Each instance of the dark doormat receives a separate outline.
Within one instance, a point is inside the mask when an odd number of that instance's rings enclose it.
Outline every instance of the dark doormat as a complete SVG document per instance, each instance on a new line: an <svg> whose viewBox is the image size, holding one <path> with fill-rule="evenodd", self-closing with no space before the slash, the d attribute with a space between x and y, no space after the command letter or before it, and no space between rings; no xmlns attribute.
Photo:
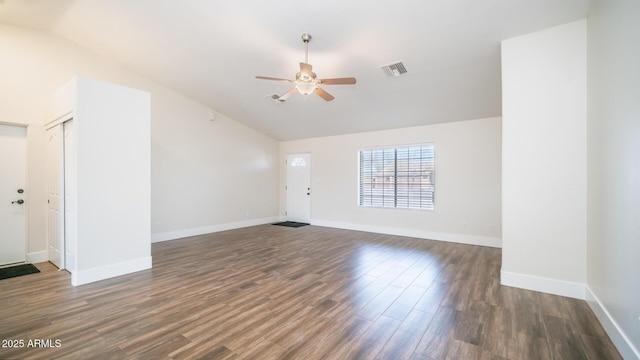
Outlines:
<svg viewBox="0 0 640 360"><path fill-rule="evenodd" d="M309 225L308 223L295 222L291 221L287 221L283 222L275 223L273 225L283 226L296 228L304 226Z"/></svg>
<svg viewBox="0 0 640 360"><path fill-rule="evenodd" d="M23 264L21 265L13 266L4 268L0 268L0 280L25 275L41 272L32 264Z"/></svg>

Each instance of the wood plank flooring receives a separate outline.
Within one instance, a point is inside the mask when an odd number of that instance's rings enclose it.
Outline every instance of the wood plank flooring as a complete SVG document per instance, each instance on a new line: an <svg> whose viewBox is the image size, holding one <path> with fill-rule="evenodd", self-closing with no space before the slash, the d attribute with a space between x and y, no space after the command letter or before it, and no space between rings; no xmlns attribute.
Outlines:
<svg viewBox="0 0 640 360"><path fill-rule="evenodd" d="M264 225L160 243L152 245L153 269L73 288L68 273L58 271L48 263L37 264L42 273L0 281L0 341L0 359L432 359L617 359L621 358L586 303L582 301L503 286L498 283L502 252L498 249L311 226L297 228ZM23 347L7 348L8 340L24 341Z"/></svg>

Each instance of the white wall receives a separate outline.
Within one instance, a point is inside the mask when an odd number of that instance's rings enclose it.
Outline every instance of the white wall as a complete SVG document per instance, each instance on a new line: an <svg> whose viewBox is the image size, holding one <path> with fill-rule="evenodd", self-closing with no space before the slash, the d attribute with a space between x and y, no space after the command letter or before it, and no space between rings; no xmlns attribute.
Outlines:
<svg viewBox="0 0 640 360"><path fill-rule="evenodd" d="M611 0L607 1L594 1L588 21L588 164L589 168L588 195L589 200L588 207L587 281L590 292L587 298L625 359L640 358L640 252L640 64L640 2L633 0Z"/></svg>
<svg viewBox="0 0 640 360"><path fill-rule="evenodd" d="M152 122L152 216L153 240L158 241L205 233L277 220L278 204L278 142L217 112L214 121L208 120L209 110L185 98L178 99L162 94L154 95L151 102L158 107L152 110L152 114L163 114Z"/></svg>
<svg viewBox="0 0 640 360"><path fill-rule="evenodd" d="M500 152L501 124L500 118L483 119L382 131L282 142L280 146L281 171L280 176L280 216L284 217L286 206L286 196L284 189L286 178L286 167L283 162L287 154L311 152L311 177L312 185L311 212L312 224L396 234L493 246L500 246L500 188ZM426 143L435 143L436 189L434 211L370 208L358 207L358 150L363 148Z"/></svg>
<svg viewBox="0 0 640 360"><path fill-rule="evenodd" d="M41 31L12 26L0 25L0 122L28 124L28 181L26 191L29 191L28 226L28 250L31 259L39 259L46 254L45 222L46 218L44 122L46 115L46 101L52 93L75 75L80 75L151 92L151 225L154 240L162 240L224 228L271 221L277 216L278 196L278 142L245 126L219 113L213 123L207 119L210 109L183 96L111 62L100 58L65 40Z"/></svg>
<svg viewBox="0 0 640 360"><path fill-rule="evenodd" d="M151 267L150 218L150 93L80 77L76 81L76 99L74 111L74 127L76 143L76 226L76 268L72 275L74 285L94 281Z"/></svg>
<svg viewBox="0 0 640 360"><path fill-rule="evenodd" d="M584 284L586 280L586 58L586 19L511 39L502 42L503 119L502 156L502 209L503 243L502 284L515 286L580 298L584 298Z"/></svg>

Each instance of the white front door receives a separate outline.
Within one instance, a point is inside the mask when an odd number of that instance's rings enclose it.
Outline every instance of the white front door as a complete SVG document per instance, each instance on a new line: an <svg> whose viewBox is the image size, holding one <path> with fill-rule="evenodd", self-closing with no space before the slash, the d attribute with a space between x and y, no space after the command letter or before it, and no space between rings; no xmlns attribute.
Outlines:
<svg viewBox="0 0 640 360"><path fill-rule="evenodd" d="M287 207L287 220L297 222L310 223L310 212L311 184L310 180L311 168L310 153L304 153L302 154L289 154L286 161L287 167L287 183L286 187Z"/></svg>
<svg viewBox="0 0 640 360"><path fill-rule="evenodd" d="M64 199L62 195L64 191L64 154L63 125L59 124L47 130L46 134L47 142L47 230L48 252L49 261L61 269L64 269Z"/></svg>
<svg viewBox="0 0 640 360"><path fill-rule="evenodd" d="M26 260L26 138L27 127L6 125L0 125L0 265L23 262Z"/></svg>

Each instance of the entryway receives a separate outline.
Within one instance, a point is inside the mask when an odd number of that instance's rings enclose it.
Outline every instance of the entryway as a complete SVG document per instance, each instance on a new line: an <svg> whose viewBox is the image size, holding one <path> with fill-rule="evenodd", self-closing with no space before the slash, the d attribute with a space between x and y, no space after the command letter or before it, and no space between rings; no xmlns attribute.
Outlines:
<svg viewBox="0 0 640 360"><path fill-rule="evenodd" d="M288 221L304 223L310 223L311 216L310 212L311 186L310 182L311 166L311 153L301 153L299 154L288 154L286 162L287 168L287 177L286 194L287 202L286 217Z"/></svg>
<svg viewBox="0 0 640 360"><path fill-rule="evenodd" d="M27 126L0 124L0 246L0 266L9 264L25 262L27 250L26 245L26 224L27 202L26 186Z"/></svg>

